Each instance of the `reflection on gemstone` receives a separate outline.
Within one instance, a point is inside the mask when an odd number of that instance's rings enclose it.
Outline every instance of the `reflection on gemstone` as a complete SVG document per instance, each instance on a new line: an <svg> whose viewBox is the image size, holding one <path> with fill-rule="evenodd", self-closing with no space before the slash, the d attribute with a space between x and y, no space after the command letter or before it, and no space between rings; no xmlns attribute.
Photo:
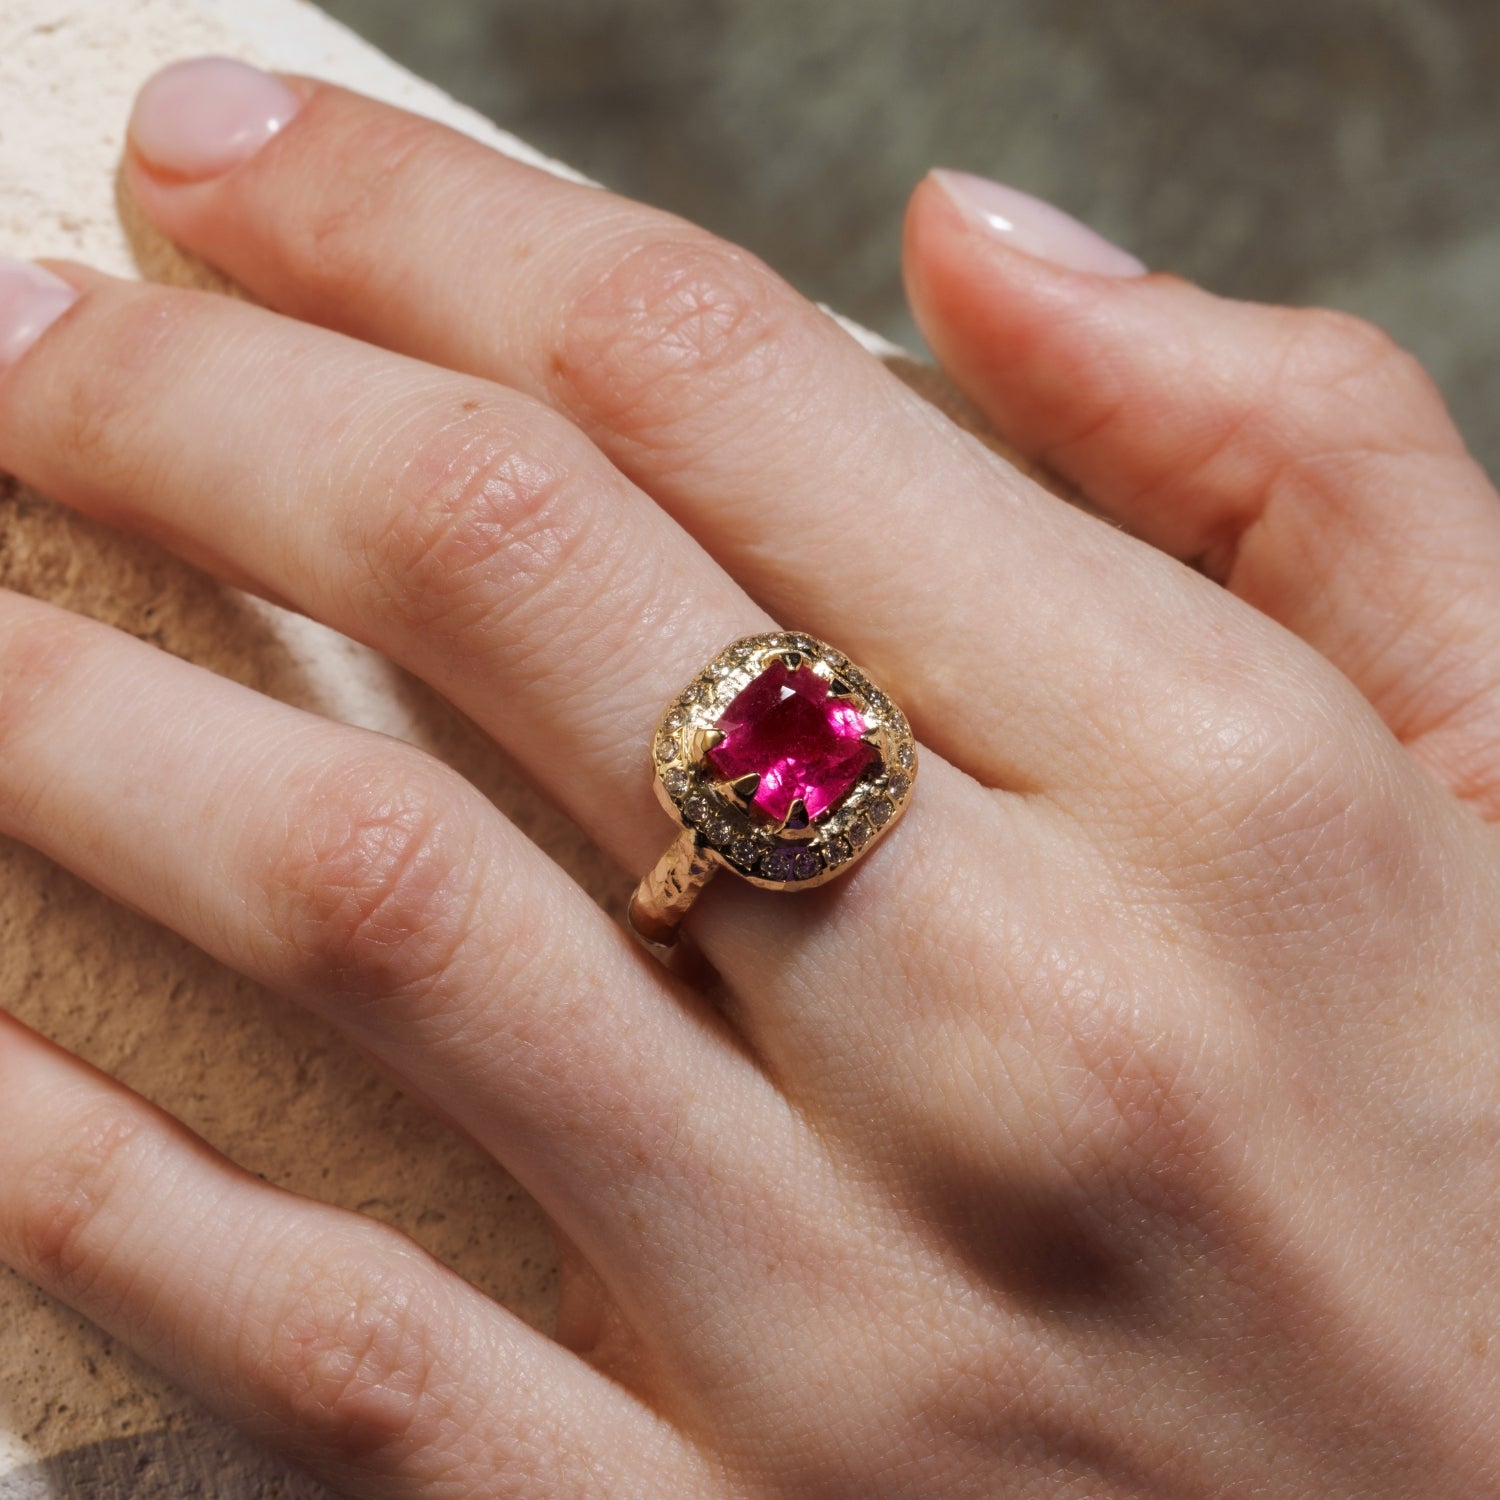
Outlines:
<svg viewBox="0 0 1500 1500"><path fill-rule="evenodd" d="M864 771L878 758L875 748L863 740L867 724L853 703L829 697L829 683L804 664L793 668L775 659L732 700L716 724L726 738L705 757L717 777L730 783L753 773L761 778L751 805L761 816L780 825L798 800L805 804L809 818L816 818L846 795Z"/></svg>

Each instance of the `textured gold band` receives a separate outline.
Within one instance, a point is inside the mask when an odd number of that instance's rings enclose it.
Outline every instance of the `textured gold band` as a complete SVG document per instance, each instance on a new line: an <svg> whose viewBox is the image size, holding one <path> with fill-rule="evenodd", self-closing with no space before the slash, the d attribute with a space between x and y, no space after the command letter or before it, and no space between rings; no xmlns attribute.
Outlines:
<svg viewBox="0 0 1500 1500"><path fill-rule="evenodd" d="M663 946L676 943L680 924L704 887L717 871L718 865L708 858L691 829L683 829L636 888L629 905L628 918L636 933L649 942Z"/></svg>

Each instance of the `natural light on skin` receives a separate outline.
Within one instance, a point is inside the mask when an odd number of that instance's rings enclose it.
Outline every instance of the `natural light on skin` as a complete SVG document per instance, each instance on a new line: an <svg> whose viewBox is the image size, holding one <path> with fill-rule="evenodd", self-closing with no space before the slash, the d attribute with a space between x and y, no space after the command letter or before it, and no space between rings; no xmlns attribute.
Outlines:
<svg viewBox="0 0 1500 1500"><path fill-rule="evenodd" d="M914 315L945 370L1026 462L1014 465L955 424L759 261L670 216L538 170L354 93L213 60L179 66L138 104L122 185L155 228L248 293L241 298L0 259L0 468L63 508L155 539L373 650L468 720L473 760L306 710L177 652L18 590L0 590L0 829L236 972L305 1006L331 1065L336 1027L533 1196L563 1248L556 1339L370 1214L318 1201L317 1165L285 1186L237 1167L120 1082L0 1012L0 1258L345 1492L404 1500L552 1496L784 1500L1112 1493L1399 1500L1500 1495L1500 1368L1485 1332L1500 1323L1495 1141L1500 1091L1500 501L1420 369L1370 326L1326 313L1231 302L1139 263L1025 194L949 173L914 188L903 247ZM551 801L573 837L651 886L646 953L595 888L540 847L491 788L489 749ZM702 768L733 740L777 800L771 829ZM789 783L832 800L816 828Z"/></svg>

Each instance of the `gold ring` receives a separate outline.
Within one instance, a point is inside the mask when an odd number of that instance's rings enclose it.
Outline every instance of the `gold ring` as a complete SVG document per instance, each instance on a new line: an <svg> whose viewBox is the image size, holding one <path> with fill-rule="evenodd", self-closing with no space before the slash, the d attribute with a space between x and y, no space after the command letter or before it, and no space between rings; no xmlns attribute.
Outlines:
<svg viewBox="0 0 1500 1500"><path fill-rule="evenodd" d="M659 801L680 829L665 853L636 889L629 907L630 924L644 940L663 946L676 942L679 925L705 885L723 867L764 890L793 891L814 888L845 872L894 826L908 805L917 770L916 746L904 714L891 699L839 651L802 632L775 632L737 640L714 658L666 709L653 741L654 785Z"/></svg>

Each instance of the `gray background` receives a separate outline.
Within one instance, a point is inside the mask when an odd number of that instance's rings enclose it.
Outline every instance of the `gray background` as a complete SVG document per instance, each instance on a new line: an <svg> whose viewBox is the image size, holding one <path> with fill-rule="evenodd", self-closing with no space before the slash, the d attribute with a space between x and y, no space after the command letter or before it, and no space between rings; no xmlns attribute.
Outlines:
<svg viewBox="0 0 1500 1500"><path fill-rule="evenodd" d="M325 9L498 122L619 190L679 211L756 250L804 290L907 344L916 343L898 281L898 229L905 194L932 163L990 174L1054 200L1146 259L1232 296L1343 306L1379 320L1430 365L1492 474L1500 470L1500 431L1491 416L1500 392L1500 4L1495 0L420 0L323 0Z"/></svg>

